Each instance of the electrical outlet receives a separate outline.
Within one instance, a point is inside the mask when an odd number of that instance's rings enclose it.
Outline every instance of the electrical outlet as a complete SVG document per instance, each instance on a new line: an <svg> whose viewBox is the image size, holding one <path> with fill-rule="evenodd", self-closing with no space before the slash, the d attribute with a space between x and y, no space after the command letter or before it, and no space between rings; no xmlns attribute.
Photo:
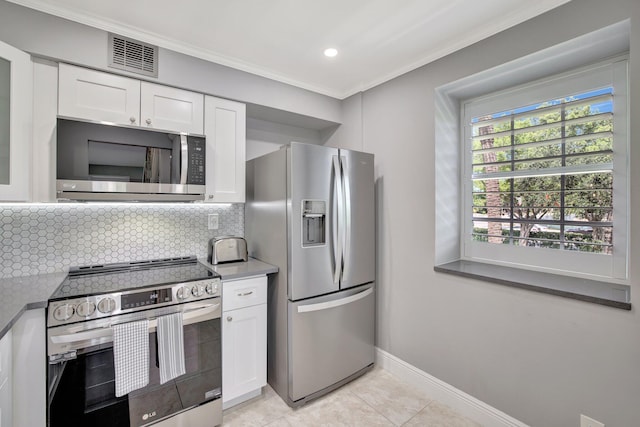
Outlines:
<svg viewBox="0 0 640 427"><path fill-rule="evenodd" d="M580 427L605 427L605 424L604 424L593 419L587 416L581 414L580 417Z"/></svg>
<svg viewBox="0 0 640 427"><path fill-rule="evenodd" d="M217 230L219 227L219 214L215 213L217 214L208 214L208 229L211 230Z"/></svg>

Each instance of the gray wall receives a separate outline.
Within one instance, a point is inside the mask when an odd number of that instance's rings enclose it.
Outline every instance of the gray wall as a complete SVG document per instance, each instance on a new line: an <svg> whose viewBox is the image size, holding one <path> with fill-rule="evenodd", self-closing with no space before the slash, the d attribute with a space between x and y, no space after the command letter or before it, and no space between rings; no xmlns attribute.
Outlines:
<svg viewBox="0 0 640 427"><path fill-rule="evenodd" d="M339 123L340 119L340 101L336 99L248 73L244 72L165 49L159 49L159 74L157 79L147 79L155 82L201 92L225 98L256 104ZM15 4L0 0L0 40L35 55L103 70L125 74L144 80L144 76L122 72L107 67L107 32L23 7Z"/></svg>
<svg viewBox="0 0 640 427"><path fill-rule="evenodd" d="M640 227L631 223L630 281L633 310L627 311L436 273L432 269L435 253L434 90L441 85L479 72L623 20L631 18L630 86L631 92L631 218L637 218L640 210L637 184L640 180L640 150L637 146L640 124L637 120L640 102L640 2L636 0L576 0L550 12L368 91L362 94L361 122L356 114L343 115L345 129L362 127L363 149L376 155L378 214L378 323L377 346L532 426L548 427L579 426L579 413L584 413L612 427L640 426L640 316L636 308L640 303L640 266L634 260L640 250ZM329 142L348 146L348 138Z"/></svg>
<svg viewBox="0 0 640 427"><path fill-rule="evenodd" d="M363 112L362 93L357 93L342 101L342 123L329 138L325 145L333 147L350 149L354 150L363 151L362 118Z"/></svg>
<svg viewBox="0 0 640 427"><path fill-rule="evenodd" d="M314 144L322 144L321 133L319 130L309 129L297 126L292 126L274 122L252 118L247 118L247 137L246 159L249 160L279 149L282 145L287 144L293 141Z"/></svg>

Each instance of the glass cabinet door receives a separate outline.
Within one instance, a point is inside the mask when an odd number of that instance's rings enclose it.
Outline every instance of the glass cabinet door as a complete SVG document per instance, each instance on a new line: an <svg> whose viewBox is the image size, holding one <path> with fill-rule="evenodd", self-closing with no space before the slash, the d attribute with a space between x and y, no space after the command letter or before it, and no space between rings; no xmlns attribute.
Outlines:
<svg viewBox="0 0 640 427"><path fill-rule="evenodd" d="M0 41L0 201L25 201L29 199L30 173L29 161L31 142L32 115L31 111L32 103L32 63L29 55Z"/></svg>

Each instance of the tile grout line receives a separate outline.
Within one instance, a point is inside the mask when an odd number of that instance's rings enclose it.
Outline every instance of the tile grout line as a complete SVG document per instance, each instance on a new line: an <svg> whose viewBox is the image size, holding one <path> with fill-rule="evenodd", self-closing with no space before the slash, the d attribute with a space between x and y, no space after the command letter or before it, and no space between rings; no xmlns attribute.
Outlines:
<svg viewBox="0 0 640 427"><path fill-rule="evenodd" d="M381 412L377 410L374 406L370 404L353 391L347 389L347 391L373 409L376 413L380 415L387 420L396 427L401 427L407 424L410 420L414 418L435 400L430 398L426 404L416 411L416 413L412 415L409 419L402 424L398 425L386 416Z"/></svg>
<svg viewBox="0 0 640 427"><path fill-rule="evenodd" d="M351 390L345 390L349 393L355 397L373 410L373 411L381 416L392 424L393 426L398 427L395 423L383 414L377 410L377 409L362 398L357 394Z"/></svg>
<svg viewBox="0 0 640 427"><path fill-rule="evenodd" d="M417 416L423 411L430 405L435 401L435 399L429 398L428 402L422 407L406 421L399 426L398 427L406 426L409 422Z"/></svg>

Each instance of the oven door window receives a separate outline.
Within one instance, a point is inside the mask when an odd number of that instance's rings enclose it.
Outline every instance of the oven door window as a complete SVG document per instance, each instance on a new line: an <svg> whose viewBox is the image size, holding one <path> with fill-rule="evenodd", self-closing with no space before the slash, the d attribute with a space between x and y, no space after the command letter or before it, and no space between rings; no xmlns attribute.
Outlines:
<svg viewBox="0 0 640 427"><path fill-rule="evenodd" d="M115 396L114 366L112 345L88 348L74 360L68 361L62 370L59 366L51 366L50 370L62 371L55 375L49 375L49 427L84 425L112 427L117 426L136 427L152 423L208 401L221 397L221 359L220 318L184 326L184 332L186 373L160 386L155 333L149 334L150 360L149 385L119 398Z"/></svg>

